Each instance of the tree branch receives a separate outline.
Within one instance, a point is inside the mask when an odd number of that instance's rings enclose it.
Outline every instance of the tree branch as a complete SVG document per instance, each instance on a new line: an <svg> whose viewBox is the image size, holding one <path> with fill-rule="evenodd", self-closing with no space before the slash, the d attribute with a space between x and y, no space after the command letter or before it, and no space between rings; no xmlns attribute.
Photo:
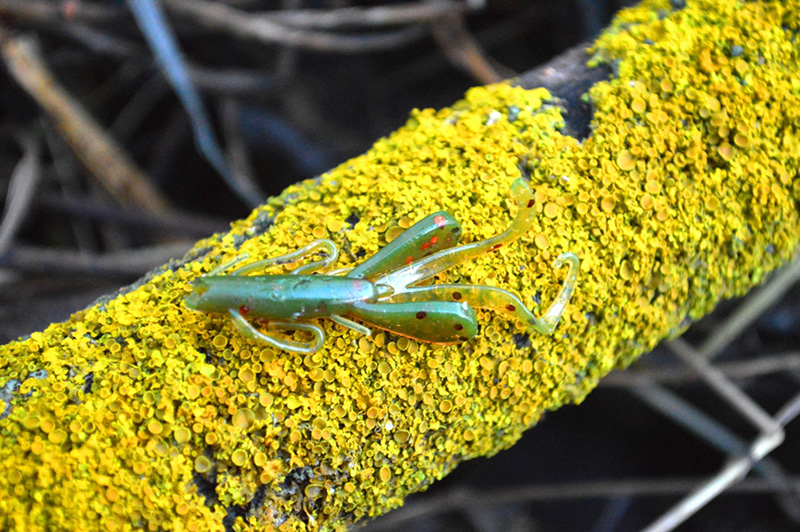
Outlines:
<svg viewBox="0 0 800 532"><path fill-rule="evenodd" d="M62 323L0 348L0 463L0 522L6 530L99 530L152 527L212 530L331 529L381 514L450 472L460 461L493 454L511 445L547 411L583 399L611 369L629 364L664 338L675 336L725 298L744 293L795 254L798 245L800 138L796 124L798 58L790 39L798 27L799 1L744 3L733 13L724 1L696 0L682 9L662 10L663 2L647 2L622 14L593 47L592 57L614 65L617 76L602 82L609 72L584 69L581 50L519 79L524 87L545 82L562 98L554 101L545 90L499 85L474 88L450 109L414 112L408 124L361 155L317 178L291 187L222 234L201 241L180 261L172 262ZM321 319L327 337L321 352L309 355L280 351L244 338L227 317L190 311L183 304L195 278L240 255L263 259L291 252L318 238L331 238L343 248L340 267L349 267L376 253L414 221L444 209L462 223L465 242L477 241L507 229L514 209L504 199L511 182L522 175L530 180L537 217L519 242L443 272L435 283L490 284L518 293L525 305L549 305L563 280L552 259L566 250L579 254L582 263L578 287L554 336L534 334L502 313L479 312L480 334L457 346L437 346L376 330L371 338ZM591 134L579 140L563 133L562 107L567 98L578 112L592 102ZM583 131L580 120L568 129Z"/></svg>

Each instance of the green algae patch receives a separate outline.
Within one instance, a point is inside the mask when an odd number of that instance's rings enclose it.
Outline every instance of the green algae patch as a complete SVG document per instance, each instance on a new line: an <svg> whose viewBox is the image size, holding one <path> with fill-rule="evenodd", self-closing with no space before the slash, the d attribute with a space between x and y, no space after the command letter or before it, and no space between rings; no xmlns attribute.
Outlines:
<svg viewBox="0 0 800 532"><path fill-rule="evenodd" d="M623 366L713 308L720 299L743 293L792 256L797 246L800 154L800 91L797 34L800 2L738 2L705 0L675 11L668 2L652 1L622 13L594 48L595 61L614 61L620 77L593 87L593 135L581 143L558 132L563 119L544 89L525 90L503 84L469 90L464 100L447 109L414 111L408 124L364 154L315 179L293 186L223 234L201 241L185 261L163 269L136 287L30 337L0 348L0 507L2 530L331 530L400 505L407 494L424 489L464 460L489 455L511 445L547 411L582 399L610 369ZM434 283L484 284L516 291L529 307L550 304L564 276L551 265L557 254L571 250L582 259L578 287L554 335L542 336L491 312L478 311L481 329L475 340L455 346L436 346L378 331L368 338L324 319L324 349L312 354L290 353L245 340L225 317L192 312L183 305L194 278L245 252L255 259L289 253L319 238L332 238L343 250L340 267L360 263L424 215L447 209L462 224L465 243L502 233L514 215L505 193L519 175L529 177L540 217L520 241L438 275Z"/></svg>

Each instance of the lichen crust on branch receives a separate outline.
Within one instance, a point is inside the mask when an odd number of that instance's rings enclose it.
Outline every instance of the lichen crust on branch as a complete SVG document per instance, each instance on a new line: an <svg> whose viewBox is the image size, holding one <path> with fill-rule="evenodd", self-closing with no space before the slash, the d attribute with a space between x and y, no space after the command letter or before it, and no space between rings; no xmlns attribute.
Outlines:
<svg viewBox="0 0 800 532"><path fill-rule="evenodd" d="M742 294L794 254L797 246L800 155L800 90L797 41L800 1L687 0L685 8L653 0L621 13L593 49L596 61L614 61L619 77L596 85L589 95L595 108L592 136L581 142L560 133L561 114L543 89L527 90L503 84L471 89L464 100L447 109L415 111L403 128L322 177L293 186L223 234L201 241L187 259L155 273L135 287L29 337L0 347L0 528L6 530L331 530L400 505L407 494L422 490L466 459L491 455L511 445L548 410L583 399L605 373L628 364L664 337L674 336L724 298ZM582 258L578 287L554 335L528 334L522 324L479 310L480 333L469 343L440 347L381 332L367 338L327 320L320 322L328 337L322 351L310 354L290 353L244 339L226 317L189 311L183 303L194 278L245 252L257 259L291 252L318 238L330 238L343 249L341 265L358 264L426 214L445 209L461 222L465 241L484 239L505 230L515 212L505 199L510 183L521 175L529 177L539 215L530 231L514 244L439 274L436 282L492 285L515 291L529 307L553 301L562 280L551 264L557 255L570 250Z"/></svg>

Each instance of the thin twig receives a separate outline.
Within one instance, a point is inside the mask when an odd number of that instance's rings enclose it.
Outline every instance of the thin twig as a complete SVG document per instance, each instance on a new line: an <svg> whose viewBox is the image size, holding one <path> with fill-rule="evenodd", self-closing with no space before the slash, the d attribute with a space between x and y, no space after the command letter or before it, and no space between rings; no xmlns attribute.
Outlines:
<svg viewBox="0 0 800 532"><path fill-rule="evenodd" d="M2 265L23 271L45 273L49 275L71 273L138 276L173 259L183 256L192 246L193 242L185 241L143 248L132 248L99 255L79 253L58 249L42 248L23 246L13 246L5 258Z"/></svg>
<svg viewBox="0 0 800 532"><path fill-rule="evenodd" d="M23 156L15 168L11 176L6 197L6 203L0 228L0 258L4 255L11 245L20 226L30 211L30 206L33 200L37 185L41 176L41 148L39 140L30 133L26 133L21 136L20 142L23 148Z"/></svg>
<svg viewBox="0 0 800 532"><path fill-rule="evenodd" d="M190 17L196 22L216 31L224 31L240 38L252 39L266 43L303 48L328 53L365 53L394 49L421 38L428 33L424 28L415 26L407 29L389 33L354 35L343 36L330 33L301 30L287 27L268 18L234 9L225 5L204 0L165 0L164 4L170 10Z"/></svg>
<svg viewBox="0 0 800 532"><path fill-rule="evenodd" d="M311 9L299 10L286 10L262 15L267 19L295 28L314 29L337 29L359 27L381 27L413 24L433 21L447 15L463 14L470 10L466 4L449 0L444 0L434 4L423 2L415 2L398 5L392 5L369 7L351 7L326 10Z"/></svg>
<svg viewBox="0 0 800 532"><path fill-rule="evenodd" d="M157 73L143 83L116 116L109 129L119 140L128 141L160 101L170 93L170 88L161 74Z"/></svg>
<svg viewBox="0 0 800 532"><path fill-rule="evenodd" d="M282 81L291 79L297 71L299 51L296 47L283 46L278 48L274 71L276 78ZM303 4L303 0L280 0L280 10L284 13L291 13L301 8ZM286 91L290 93L293 91Z"/></svg>
<svg viewBox="0 0 800 532"><path fill-rule="evenodd" d="M784 434L782 427L797 416L800 406L800 393L783 406L773 421L779 430L766 431L752 443L747 452L727 464L718 474L702 484L685 497L675 506L646 528L643 532L668 532L673 530L710 501L741 480L753 466L757 462L762 459L784 441Z"/></svg>
<svg viewBox="0 0 800 532"><path fill-rule="evenodd" d="M230 162L238 186L244 191L251 191L251 195L261 193L257 184L256 175L250 160L247 148L241 134L238 117L240 112L235 101L228 98L222 101L220 109L220 120L227 147L226 154L227 158Z"/></svg>
<svg viewBox="0 0 800 532"><path fill-rule="evenodd" d="M143 48L140 44L131 41L111 32L98 28L85 24L80 23L66 24L60 22L43 25L43 29L48 30L53 33L60 34L77 43L96 54L132 60L140 59L143 55Z"/></svg>
<svg viewBox="0 0 800 532"><path fill-rule="evenodd" d="M213 68L188 62L189 70L192 80L198 88L207 92L230 95L256 95L263 98L274 92L278 87L274 76L254 69L224 68Z"/></svg>
<svg viewBox="0 0 800 532"><path fill-rule="evenodd" d="M748 360L715 364L718 369L730 379L736 380L759 376L771 373L800 370L800 352L793 351L788 353L760 357ZM680 383L700 380L702 377L692 370L684 367L679 368L649 369L631 369L613 372L602 379L599 385L603 387L625 387L636 386L641 378L647 379L663 383Z"/></svg>
<svg viewBox="0 0 800 532"><path fill-rule="evenodd" d="M14 79L35 99L57 124L61 133L84 164L107 191L123 203L133 204L145 210L156 212L167 208L167 201L128 156L96 121L89 114L82 105L63 89L54 78L45 64L33 39L29 37L11 37L6 30L0 28L0 37L3 58Z"/></svg>
<svg viewBox="0 0 800 532"><path fill-rule="evenodd" d="M733 432L707 414L656 382L646 378L640 378L638 385L631 388L631 392L660 413L676 422L690 432L729 455L736 457L747 453L748 445ZM797 499L798 491L788 495L782 490L790 488L787 476L780 464L768 456L753 465L755 471L780 488L776 494L776 501L782 508L785 514L795 522L800 522L800 506Z"/></svg>
<svg viewBox="0 0 800 532"><path fill-rule="evenodd" d="M534 7L528 8L516 13L512 20L500 20L474 32L483 49L489 50L507 45L510 41L530 33L531 27L542 23L552 15L551 11L558 8L550 8L550 3L536 3ZM427 54L417 59L396 65L393 69L382 81L386 87L394 87L400 84L415 84L427 79L444 68L445 63L450 63L449 59L445 58L439 53L434 54ZM512 69L494 63L493 67L506 79L516 78L519 74ZM539 72L538 68L533 72Z"/></svg>
<svg viewBox="0 0 800 532"><path fill-rule="evenodd" d="M43 193L37 197L35 206L50 213L63 213L82 218L92 219L105 222L111 222L141 230L164 232L165 234L182 235L189 237L201 237L225 230L228 224L224 221L170 210L162 213L147 213L136 210L124 208L96 199L81 195L75 195L65 196L52 193Z"/></svg>
<svg viewBox="0 0 800 532"><path fill-rule="evenodd" d="M248 207L252 208L260 204L266 197L255 187L243 190L239 179L235 175L223 153L202 100L190 77L187 65L174 34L167 22L160 4L152 0L128 0L128 4L147 41L155 56L156 60L187 112L192 123L195 141L199 150L220 175L226 183Z"/></svg>
<svg viewBox="0 0 800 532"><path fill-rule="evenodd" d="M25 21L44 22L42 21L61 22L69 21L80 22L106 24L123 19L130 19L127 11L112 3L76 2L55 2L51 0L0 0L0 15L10 16Z"/></svg>
<svg viewBox="0 0 800 532"><path fill-rule="evenodd" d="M44 138L53 163L52 168L55 180L58 186L60 196L64 198L75 198L83 193L78 174L78 166L73 153L56 131L54 126L43 116L38 119L44 132ZM98 249L97 232L84 220L70 220L70 232L74 240L75 245L79 251L90 252Z"/></svg>
<svg viewBox="0 0 800 532"><path fill-rule="evenodd" d="M686 493L705 480L699 476L695 478L649 479L631 479L581 482L558 484L533 485L488 491L478 491L460 488L449 491L437 496L429 496L414 503L410 503L367 525L362 530L366 532L377 532L385 530L394 530L402 526L408 526L412 521L430 516L470 508L493 507L499 505L504 505L539 502L590 499L604 499L623 496L654 497L681 495ZM800 489L800 476L789 477L787 486L776 486L764 479L747 479L728 488L729 493L761 494L787 490L786 492Z"/></svg>
<svg viewBox="0 0 800 532"><path fill-rule="evenodd" d="M706 382L717 394L728 402L762 432L768 434L781 431L781 427L764 409L732 382L718 369L699 356L698 352L687 342L680 337L666 344L671 351L685 363L699 373Z"/></svg>
<svg viewBox="0 0 800 532"><path fill-rule="evenodd" d="M769 282L750 295L746 299L715 333L698 347L698 355L701 359L708 360L714 357L720 352L731 342L741 334L744 329L757 319L767 309L774 305L800 278L800 258L796 257L792 262L783 267L773 275Z"/></svg>
<svg viewBox="0 0 800 532"><path fill-rule="evenodd" d="M77 23L73 24L55 23L48 22L42 25L42 29L71 40L93 53L123 60L148 67L149 55L144 47L120 37L104 26L100 28ZM255 69L229 68L214 68L186 61L187 67L192 81L199 89L217 93L234 94L256 94L262 97L274 91L276 87L274 76Z"/></svg>
<svg viewBox="0 0 800 532"><path fill-rule="evenodd" d="M432 23L433 36L437 44L445 55L453 64L469 73L478 81L485 84L499 82L504 79L492 65L489 59L476 40L467 29L463 16L454 14L441 17ZM433 5L437 4L439 0L432 0Z"/></svg>

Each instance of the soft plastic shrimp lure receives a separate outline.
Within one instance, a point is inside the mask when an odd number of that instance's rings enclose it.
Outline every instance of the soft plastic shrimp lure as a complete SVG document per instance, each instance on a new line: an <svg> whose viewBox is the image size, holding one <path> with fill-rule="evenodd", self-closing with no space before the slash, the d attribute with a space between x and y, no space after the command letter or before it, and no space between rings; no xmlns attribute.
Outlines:
<svg viewBox="0 0 800 532"><path fill-rule="evenodd" d="M447 212L435 213L418 222L366 261L350 270L342 269L311 275L313 271L326 269L338 259L338 247L328 239L318 240L290 254L262 260L237 268L225 276L221 273L248 257L242 255L194 281L192 293L186 298L185 305L192 310L229 314L240 333L252 340L257 340L288 351L308 353L318 350L324 342L323 330L308 320L324 317L369 336L370 329L350 319L354 318L369 325L422 341L440 344L451 344L472 338L478 331L477 319L473 308L488 308L520 320L541 334L552 334L576 285L580 259L572 252L562 253L554 263L556 269L568 263L569 270L558 295L542 317L536 318L516 295L502 289L487 286L449 285L412 286L453 266L498 248L520 237L528 231L535 215L533 195L529 187L521 178L512 183L510 194L519 207L516 217L506 232L482 241L456 247L461 231L459 223ZM246 275L276 265L292 263L307 255L323 251L326 256L322 259L297 268L289 275ZM267 324L267 331L303 330L313 333L314 340L305 344L259 331L249 322L248 317Z"/></svg>

